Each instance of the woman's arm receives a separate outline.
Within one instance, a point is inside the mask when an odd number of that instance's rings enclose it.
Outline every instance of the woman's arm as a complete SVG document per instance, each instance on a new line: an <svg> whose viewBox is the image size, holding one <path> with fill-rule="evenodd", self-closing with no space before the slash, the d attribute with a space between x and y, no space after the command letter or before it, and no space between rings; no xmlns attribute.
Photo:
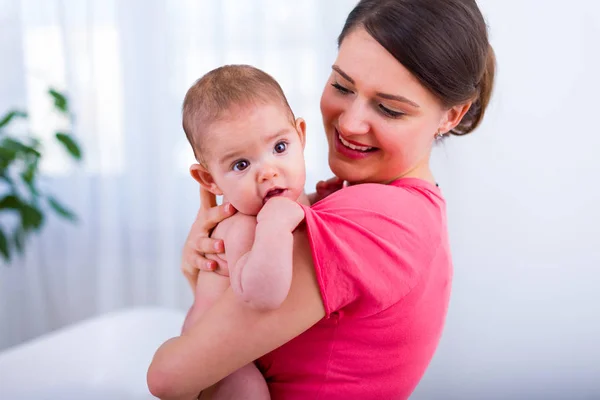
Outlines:
<svg viewBox="0 0 600 400"><path fill-rule="evenodd" d="M325 316L325 312L316 278L307 236L304 229L298 229L294 234L294 261L292 283L289 294L281 307L274 310L262 311L250 309L238 300L230 288L217 302L186 334L169 340L161 346L155 355L148 372L148 384L152 394L162 399L191 399L204 389L212 385L239 368L273 350L307 330Z"/></svg>

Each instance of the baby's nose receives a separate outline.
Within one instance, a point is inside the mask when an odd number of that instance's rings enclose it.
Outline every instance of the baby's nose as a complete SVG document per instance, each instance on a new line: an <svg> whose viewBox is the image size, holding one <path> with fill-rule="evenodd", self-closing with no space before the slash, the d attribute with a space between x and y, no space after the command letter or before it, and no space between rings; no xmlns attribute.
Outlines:
<svg viewBox="0 0 600 400"><path fill-rule="evenodd" d="M277 176L277 169L272 165L266 165L261 168L261 169L259 173L259 182L264 182L264 181L272 179Z"/></svg>

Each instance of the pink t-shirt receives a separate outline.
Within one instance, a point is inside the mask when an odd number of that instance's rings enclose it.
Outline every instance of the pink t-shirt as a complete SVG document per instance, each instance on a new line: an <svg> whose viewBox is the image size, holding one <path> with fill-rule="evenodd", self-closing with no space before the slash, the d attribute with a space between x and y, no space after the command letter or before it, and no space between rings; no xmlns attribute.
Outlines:
<svg viewBox="0 0 600 400"><path fill-rule="evenodd" d="M389 185L365 184L348 187L315 204L312 208L305 207L306 222L317 277L327 316L304 333L258 360L257 365L267 380L273 400L320 399L365 399L387 400L408 398L421 378L433 355L441 335L449 300L452 272L452 267L447 232L445 203L438 188L422 180L408 178L398 180Z"/></svg>

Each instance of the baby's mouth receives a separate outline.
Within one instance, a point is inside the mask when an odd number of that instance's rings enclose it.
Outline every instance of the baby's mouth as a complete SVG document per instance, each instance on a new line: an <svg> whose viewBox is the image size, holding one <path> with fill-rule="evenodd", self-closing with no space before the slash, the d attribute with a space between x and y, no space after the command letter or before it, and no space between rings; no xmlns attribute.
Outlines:
<svg viewBox="0 0 600 400"><path fill-rule="evenodd" d="M271 198L283 195L286 191L286 189L280 188L274 188L270 190L269 190L265 196L263 200L263 204L265 203Z"/></svg>

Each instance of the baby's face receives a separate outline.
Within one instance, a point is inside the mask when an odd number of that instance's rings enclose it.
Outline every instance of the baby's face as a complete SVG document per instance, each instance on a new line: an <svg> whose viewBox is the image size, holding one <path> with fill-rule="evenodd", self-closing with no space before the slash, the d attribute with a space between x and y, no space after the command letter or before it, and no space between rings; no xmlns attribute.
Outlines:
<svg viewBox="0 0 600 400"><path fill-rule="evenodd" d="M305 181L305 166L303 154L304 142L304 122L298 119L295 124L290 120L290 116L282 105L274 104L260 104L232 110L231 117L211 124L210 131L203 140L203 146L207 168L215 183L228 201L240 212L250 215L256 215L268 199L274 196L284 196L296 201L303 192Z"/></svg>

